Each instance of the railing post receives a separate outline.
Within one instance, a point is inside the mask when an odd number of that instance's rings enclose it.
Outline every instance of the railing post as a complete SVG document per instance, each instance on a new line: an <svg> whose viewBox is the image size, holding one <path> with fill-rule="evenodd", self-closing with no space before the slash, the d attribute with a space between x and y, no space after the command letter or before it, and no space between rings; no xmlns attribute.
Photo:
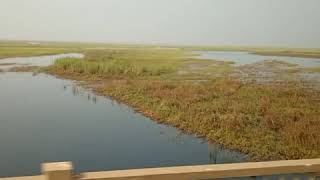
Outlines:
<svg viewBox="0 0 320 180"><path fill-rule="evenodd" d="M46 180L72 180L73 178L73 166L71 162L57 162L53 163L46 163L42 164L42 173L45 177Z"/></svg>
<svg viewBox="0 0 320 180"><path fill-rule="evenodd" d="M316 172L318 173L314 173L315 180L320 180L320 172Z"/></svg>
<svg viewBox="0 0 320 180"><path fill-rule="evenodd" d="M310 173L309 176L308 180L320 180L320 172L315 172L317 173Z"/></svg>

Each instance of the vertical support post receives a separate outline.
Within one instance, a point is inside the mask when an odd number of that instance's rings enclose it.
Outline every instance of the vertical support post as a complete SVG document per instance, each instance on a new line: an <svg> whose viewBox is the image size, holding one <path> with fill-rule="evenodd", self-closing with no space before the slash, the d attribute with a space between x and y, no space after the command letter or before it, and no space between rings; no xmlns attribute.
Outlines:
<svg viewBox="0 0 320 180"><path fill-rule="evenodd" d="M316 172L318 173L315 173L315 178L316 180L320 180L320 172Z"/></svg>
<svg viewBox="0 0 320 180"><path fill-rule="evenodd" d="M309 180L320 180L320 173L311 173L308 179Z"/></svg>
<svg viewBox="0 0 320 180"><path fill-rule="evenodd" d="M42 173L45 177L46 180L72 180L73 178L73 166L71 162L56 162L52 163L46 163L42 164Z"/></svg>

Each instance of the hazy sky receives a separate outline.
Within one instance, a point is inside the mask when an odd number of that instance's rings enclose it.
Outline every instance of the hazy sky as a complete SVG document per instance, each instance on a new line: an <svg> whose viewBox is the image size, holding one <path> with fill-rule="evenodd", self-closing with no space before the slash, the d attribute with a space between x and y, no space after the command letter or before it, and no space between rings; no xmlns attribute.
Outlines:
<svg viewBox="0 0 320 180"><path fill-rule="evenodd" d="M51 40L76 41L120 42L137 43L199 44L208 45L249 45L272 46L311 47L320 47L320 0L0 0L0 39Z"/></svg>

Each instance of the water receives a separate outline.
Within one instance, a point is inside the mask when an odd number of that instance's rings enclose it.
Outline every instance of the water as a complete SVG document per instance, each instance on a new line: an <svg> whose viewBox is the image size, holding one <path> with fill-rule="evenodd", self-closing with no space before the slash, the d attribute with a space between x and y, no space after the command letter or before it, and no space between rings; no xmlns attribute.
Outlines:
<svg viewBox="0 0 320 180"><path fill-rule="evenodd" d="M211 59L224 61L228 61L235 62L235 65L238 66L242 65L251 64L267 60L278 60L283 61L289 63L296 64L302 67L313 67L320 66L320 58L310 58L296 57L274 56L268 56L253 54L248 53L250 52L244 52L224 51L194 51L194 53L200 55L195 57L197 58L204 59Z"/></svg>
<svg viewBox="0 0 320 180"><path fill-rule="evenodd" d="M31 73L11 72L2 72L0 78L0 177L29 175L40 174L40 164L44 162L70 161L74 163L76 172L96 171L122 169L152 167L166 166L240 162L249 160L246 156L237 152L224 149L217 145L211 144L193 136L181 133L174 128L158 124L141 114L135 112L129 107L104 97L98 96L87 90L75 86L73 82L56 78L52 76L43 74L35 75ZM43 56L44 61L51 59L50 63L40 62L43 57L19 58L23 63L27 61L34 65L37 59L37 64L48 65L58 56ZM5 60L11 62L9 58Z"/></svg>
<svg viewBox="0 0 320 180"><path fill-rule="evenodd" d="M0 59L0 69L4 71L7 71L12 68L22 66L48 66L52 64L53 64L54 61L60 58L70 57L79 58L83 58L84 56L83 54L75 53L67 53L69 54L50 55L46 56L30 57L22 57L10 58Z"/></svg>

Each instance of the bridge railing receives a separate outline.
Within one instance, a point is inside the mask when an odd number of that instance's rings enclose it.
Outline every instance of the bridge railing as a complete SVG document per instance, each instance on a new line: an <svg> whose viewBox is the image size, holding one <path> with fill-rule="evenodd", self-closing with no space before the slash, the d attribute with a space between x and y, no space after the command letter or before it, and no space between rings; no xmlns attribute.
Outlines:
<svg viewBox="0 0 320 180"><path fill-rule="evenodd" d="M148 180L146 179L155 180L182 180L207 179L224 178L239 177L262 176L286 174L307 174L310 179L315 179L320 176L320 159L305 159L301 160L286 160L278 161L256 162L225 164L206 165L186 166L138 169L97 172L88 172L77 175L73 175L73 167L71 162L46 163L42 165L42 175L16 178L4 178L0 180Z"/></svg>

